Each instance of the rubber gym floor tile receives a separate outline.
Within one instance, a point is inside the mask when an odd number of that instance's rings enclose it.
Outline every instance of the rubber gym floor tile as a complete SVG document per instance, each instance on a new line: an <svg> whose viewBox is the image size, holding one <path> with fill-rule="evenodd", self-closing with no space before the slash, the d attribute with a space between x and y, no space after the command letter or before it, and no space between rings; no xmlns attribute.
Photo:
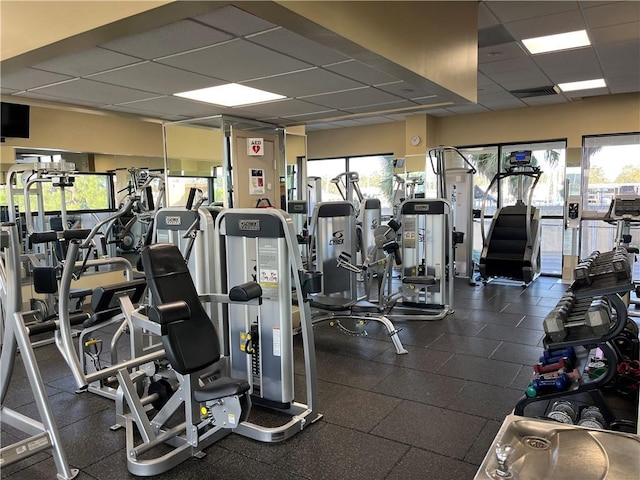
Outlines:
<svg viewBox="0 0 640 480"><path fill-rule="evenodd" d="M337 386L333 397L322 402L321 407L324 422L360 431L369 432L402 401L398 398L343 386Z"/></svg>
<svg viewBox="0 0 640 480"><path fill-rule="evenodd" d="M381 437L328 424L323 428L305 437L303 442L285 458L278 461L275 465L295 475L313 480L353 480L357 479L378 480L384 479L410 447Z"/></svg>
<svg viewBox="0 0 640 480"><path fill-rule="evenodd" d="M45 452L40 452L11 465L5 465L0 468L0 478L4 479L10 477L18 472L23 471L29 467L52 457L46 450ZM1 434L2 444L3 448L13 444L22 438L26 438L26 435L22 435L21 438L15 436L3 430ZM25 476L24 478L29 478Z"/></svg>
<svg viewBox="0 0 640 480"><path fill-rule="evenodd" d="M90 393L84 393L80 395L76 395L65 392L60 392L49 397L49 401L58 429L89 417L98 412L106 410L113 414L114 406L114 402L104 398ZM36 403L34 402L17 409L22 413L33 418L38 418L38 412Z"/></svg>
<svg viewBox="0 0 640 480"><path fill-rule="evenodd" d="M426 349L407 345L406 347L408 354L404 355L397 355L394 349L387 350L373 359L373 361L406 368L428 372L434 372L454 354L439 350Z"/></svg>
<svg viewBox="0 0 640 480"><path fill-rule="evenodd" d="M557 304L559 299L554 296L552 297L542 297L537 304L537 305L541 307L545 307L550 309L554 308Z"/></svg>
<svg viewBox="0 0 640 480"><path fill-rule="evenodd" d="M322 419L315 423L307 426L301 431L297 433L286 441L273 443L266 443L255 440L236 434L230 435L219 441L216 445L226 450L240 454L261 462L265 464L274 464L283 458L287 457L291 451L300 448L305 441L305 437L312 435L319 430L325 428L326 424Z"/></svg>
<svg viewBox="0 0 640 480"><path fill-rule="evenodd" d="M433 480L470 479L476 474L477 467L468 463L452 458L416 448L411 448L409 452L405 455L398 465L397 464L385 480L423 480L426 478Z"/></svg>
<svg viewBox="0 0 640 480"><path fill-rule="evenodd" d="M520 370L511 383L511 384L505 385L513 389L524 391L529 384L534 374L533 365L522 365Z"/></svg>
<svg viewBox="0 0 640 480"><path fill-rule="evenodd" d="M502 424L502 421L487 420L487 421L471 447L464 457L464 460L469 463L479 466L481 464Z"/></svg>
<svg viewBox="0 0 640 480"><path fill-rule="evenodd" d="M449 407L454 410L495 420L502 420L505 416L511 412L518 401L524 395L521 391L503 387L489 385L472 381L468 381L464 386L450 402Z"/></svg>
<svg viewBox="0 0 640 480"><path fill-rule="evenodd" d="M494 360L456 354L446 362L438 369L437 373L448 376L455 377L498 386L507 386L511 384L513 380L520 370L520 365Z"/></svg>
<svg viewBox="0 0 640 480"><path fill-rule="evenodd" d="M350 358L345 356L319 351L317 353L317 362L318 378L326 381L349 386L366 390L370 390L375 386L383 379L392 372L394 367L380 363L375 363L356 358Z"/></svg>
<svg viewBox="0 0 640 480"><path fill-rule="evenodd" d="M508 303L502 311L504 313L510 313L526 315L541 316L545 316L550 310L550 308L542 306L532 305L513 303Z"/></svg>
<svg viewBox="0 0 640 480"><path fill-rule="evenodd" d="M127 462L127 454L125 449L119 450L105 458L83 469L86 472L99 480L114 480L144 478L151 480L183 480L199 478L202 479L210 478L213 464L231 453L215 445L205 449L206 457L199 459L194 457L190 458L168 471L161 474L144 477L134 476L128 471ZM166 449L163 453L170 450Z"/></svg>
<svg viewBox="0 0 640 480"><path fill-rule="evenodd" d="M34 394L29 381L27 377L20 377L16 378L12 376L3 406L6 406L13 409L16 409L21 406L26 405L35 401ZM46 384L44 384L45 390L47 396L52 396L60 392L60 390Z"/></svg>
<svg viewBox="0 0 640 480"><path fill-rule="evenodd" d="M290 473L284 468L263 463L253 458L249 458L237 453L231 452L215 463L214 467L209 469L206 475L186 477L176 477L176 480L186 478L193 479L197 478L201 479L214 478L217 480L236 480L257 477L261 480L290 480L305 479L307 477Z"/></svg>
<svg viewBox="0 0 640 480"><path fill-rule="evenodd" d="M404 401L375 428L371 433L399 442L462 460L468 450L486 422L484 418L409 401ZM424 478L430 478L427 474Z"/></svg>
<svg viewBox="0 0 640 480"><path fill-rule="evenodd" d="M478 322L484 324L517 325L522 319L524 315L518 314L510 314L494 312L489 312L481 310L467 309L458 309L457 307L455 314L456 318L460 318L466 321Z"/></svg>
<svg viewBox="0 0 640 480"><path fill-rule="evenodd" d="M56 468L55 463L52 457L46 459L8 477L7 480L50 480L55 477ZM74 480L96 480L96 478L85 472L80 471Z"/></svg>
<svg viewBox="0 0 640 480"><path fill-rule="evenodd" d="M501 342L497 340L469 337L445 333L440 337L429 345L429 348L433 348L452 352L477 356L487 358L500 346Z"/></svg>
<svg viewBox="0 0 640 480"><path fill-rule="evenodd" d="M443 406L447 406L462 388L465 382L462 380L431 373L407 369L395 366L393 372L389 375L378 385L372 390L375 392L402 398L432 405Z"/></svg>
<svg viewBox="0 0 640 480"><path fill-rule="evenodd" d="M315 347L317 352L322 352L335 354L364 359L371 359L383 351L392 346L391 340L387 337L381 340L364 335L360 336L348 334L340 330L339 327L330 327L327 325L314 329ZM347 320L344 324L346 328L354 328L353 325L348 325ZM368 324L365 328L365 330L369 328Z"/></svg>
<svg viewBox="0 0 640 480"><path fill-rule="evenodd" d="M499 301L491 301L490 298L482 298L484 299L472 298L466 299L454 299L454 304L455 308L471 309L475 309L490 312L500 312L504 308L505 302Z"/></svg>
<svg viewBox="0 0 640 480"><path fill-rule="evenodd" d="M98 412L90 417L60 428L62 443L70 463L82 469L100 460L125 447L125 430L110 431L109 427L115 423L114 408Z"/></svg>
<svg viewBox="0 0 640 480"><path fill-rule="evenodd" d="M512 326L488 325L477 334L478 337L508 342L530 345L537 345L543 337L544 333L538 330L533 330Z"/></svg>
<svg viewBox="0 0 640 480"><path fill-rule="evenodd" d="M526 328L532 330L538 330L544 333L544 317L540 316L526 315L524 317L517 325L518 328Z"/></svg>
<svg viewBox="0 0 640 480"><path fill-rule="evenodd" d="M481 330L484 328L485 324L482 322L478 322L470 321L462 316L455 313L452 315L448 316L442 320L425 322L423 328L425 330L436 333L449 333L473 337Z"/></svg>
<svg viewBox="0 0 640 480"><path fill-rule="evenodd" d="M431 322L419 322L415 321L410 323L412 327L414 324L419 325L419 328L413 328L407 331L403 330L399 335L404 347L412 346L424 348L443 334L437 329L428 328ZM403 328L403 323L397 321L396 328Z"/></svg>
<svg viewBox="0 0 640 480"><path fill-rule="evenodd" d="M503 342L493 353L490 358L498 360L526 365L532 365L538 362L539 358L543 353L543 349L541 347L518 344L510 342Z"/></svg>
<svg viewBox="0 0 640 480"><path fill-rule="evenodd" d="M301 403L307 403L306 378L304 375L296 373L294 377L294 393L295 401ZM318 402L322 404L326 398L331 398L336 387L336 384L317 379L315 388ZM302 369L300 373L305 373Z"/></svg>

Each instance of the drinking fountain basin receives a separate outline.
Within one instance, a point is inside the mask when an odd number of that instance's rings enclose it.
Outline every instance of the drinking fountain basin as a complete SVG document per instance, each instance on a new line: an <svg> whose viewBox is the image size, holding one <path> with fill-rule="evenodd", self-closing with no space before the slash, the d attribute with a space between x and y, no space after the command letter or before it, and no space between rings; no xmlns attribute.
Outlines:
<svg viewBox="0 0 640 480"><path fill-rule="evenodd" d="M509 414L506 418L476 475L475 479L549 480L579 480L626 479L637 478L640 470L640 437L630 434L587 428L550 421L527 418ZM504 459L504 445L509 445L508 458ZM497 460L500 456L502 464Z"/></svg>

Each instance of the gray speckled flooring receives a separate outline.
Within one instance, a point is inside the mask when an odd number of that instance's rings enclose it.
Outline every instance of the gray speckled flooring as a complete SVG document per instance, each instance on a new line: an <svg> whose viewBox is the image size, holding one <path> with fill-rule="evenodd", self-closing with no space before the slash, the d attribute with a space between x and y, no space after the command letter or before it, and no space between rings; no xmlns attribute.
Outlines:
<svg viewBox="0 0 640 480"><path fill-rule="evenodd" d="M156 479L244 479L256 476L262 480L325 479L355 480L472 479L502 421L513 408L528 383L530 367L542 353L542 320L567 287L555 279L541 277L525 291L518 286L491 284L472 287L462 280L456 282L456 313L443 320L434 322L395 322L409 355L398 356L380 324L368 324L368 337L350 337L325 323L315 327L318 375L319 408L324 418L282 444L262 444L233 434L208 449L204 459L192 458ZM69 462L80 470L79 480L112 480L132 478L126 467L124 432L108 430L114 419L112 402L90 394L77 395L68 369L52 345L36 351ZM1 479L26 479L55 478L54 463L49 453L41 453L23 462L2 468ZM34 413L35 407L22 366L18 363L6 404L25 414ZM2 445L12 442L21 433L2 427ZM296 388L302 391L304 366L296 360ZM543 414L546 404L537 407Z"/></svg>

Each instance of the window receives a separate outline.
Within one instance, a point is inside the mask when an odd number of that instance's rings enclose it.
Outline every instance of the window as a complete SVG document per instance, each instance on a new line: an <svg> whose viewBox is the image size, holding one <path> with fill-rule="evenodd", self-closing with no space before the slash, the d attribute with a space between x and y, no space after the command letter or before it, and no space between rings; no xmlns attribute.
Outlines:
<svg viewBox="0 0 640 480"><path fill-rule="evenodd" d="M393 160L392 155L384 154L376 155L327 159L310 160L307 165L307 176L312 177L320 177L322 181L322 201L329 201L342 200L340 193L331 179L342 173L349 171L356 171L359 175L359 186L364 198L379 198L382 205L382 216L392 216L392 203L394 186L393 173Z"/></svg>

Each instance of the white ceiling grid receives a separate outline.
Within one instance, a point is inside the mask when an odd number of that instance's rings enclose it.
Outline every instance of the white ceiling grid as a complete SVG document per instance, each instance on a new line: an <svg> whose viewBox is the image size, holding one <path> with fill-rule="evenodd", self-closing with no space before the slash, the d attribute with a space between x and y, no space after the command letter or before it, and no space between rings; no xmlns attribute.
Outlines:
<svg viewBox="0 0 640 480"><path fill-rule="evenodd" d="M478 18L479 38L490 38L478 51L478 104L427 107L449 100L436 90L413 85L232 6L222 7L207 13L93 47L85 51L49 60L1 77L2 94L11 95L173 120L226 113L286 125L306 123L308 130L396 121L417 113L446 116L566 102L576 97L640 91L640 1L615 2L573 1L480 1ZM225 108L172 96L176 92L219 85L228 82L235 82L285 95L288 99L236 108ZM523 38L587 29L593 46L568 51L531 56L519 44ZM602 77L606 79L607 88L519 99L510 91L553 86L558 83Z"/></svg>

